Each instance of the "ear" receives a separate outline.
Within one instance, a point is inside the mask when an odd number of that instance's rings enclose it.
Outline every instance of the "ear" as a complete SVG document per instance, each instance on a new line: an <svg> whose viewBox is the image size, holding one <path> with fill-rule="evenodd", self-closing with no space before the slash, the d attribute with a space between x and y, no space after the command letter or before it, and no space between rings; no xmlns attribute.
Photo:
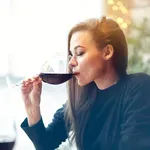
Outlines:
<svg viewBox="0 0 150 150"><path fill-rule="evenodd" d="M114 50L112 45L108 44L103 50L103 56L104 60L110 60L108 59L112 58L113 54L114 54Z"/></svg>

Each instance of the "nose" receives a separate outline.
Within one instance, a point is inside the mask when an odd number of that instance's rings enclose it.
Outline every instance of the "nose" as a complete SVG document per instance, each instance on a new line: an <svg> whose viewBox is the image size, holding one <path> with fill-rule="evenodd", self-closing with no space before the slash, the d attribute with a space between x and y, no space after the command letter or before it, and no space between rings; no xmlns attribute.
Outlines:
<svg viewBox="0 0 150 150"><path fill-rule="evenodd" d="M77 60L73 57L75 56L70 56L69 59L69 66L72 68L78 65Z"/></svg>

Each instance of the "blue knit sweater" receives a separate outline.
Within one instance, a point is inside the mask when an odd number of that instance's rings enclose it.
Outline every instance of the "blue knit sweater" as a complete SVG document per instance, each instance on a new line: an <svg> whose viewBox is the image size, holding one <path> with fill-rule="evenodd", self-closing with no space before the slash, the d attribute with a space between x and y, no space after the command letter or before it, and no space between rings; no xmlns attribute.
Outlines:
<svg viewBox="0 0 150 150"><path fill-rule="evenodd" d="M86 150L150 150L150 76L143 73L139 73L137 74L127 75L126 77L119 79L118 83L104 90L97 89L98 91L97 97L90 111L90 115L87 123L85 127L83 138L83 149ZM68 135L65 124L64 117L64 106L63 108L58 109L54 115L53 120L48 126L49 127L45 128L42 119L36 124L31 127L28 126L27 119L25 119L21 126L33 143L36 149L37 150L53 150L57 148L62 142L66 140Z"/></svg>

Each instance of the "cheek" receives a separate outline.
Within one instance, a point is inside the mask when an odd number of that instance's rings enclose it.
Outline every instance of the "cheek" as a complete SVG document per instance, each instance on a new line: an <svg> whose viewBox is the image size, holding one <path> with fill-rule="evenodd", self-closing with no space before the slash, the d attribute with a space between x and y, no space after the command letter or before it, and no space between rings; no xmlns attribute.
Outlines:
<svg viewBox="0 0 150 150"><path fill-rule="evenodd" d="M78 79L80 81L78 82L83 82L85 83L90 82L94 80L104 72L105 64L105 63L100 56L96 56L90 57L92 56L88 57L90 56L86 57L86 59L84 56L84 59L80 59L78 62L78 66L80 70L80 74L81 73Z"/></svg>
<svg viewBox="0 0 150 150"><path fill-rule="evenodd" d="M94 81L95 77L94 72L93 74L93 69L88 69L84 68L87 69L81 73L80 76L77 77L78 84L81 86L84 86L88 84L93 81ZM86 67L87 67L87 66L86 65Z"/></svg>
<svg viewBox="0 0 150 150"><path fill-rule="evenodd" d="M81 73L79 77L78 76L78 81L79 85L83 85L87 84L91 82L95 79L95 75L96 77L98 73L98 70L91 64L93 63L86 63L88 64L83 65L85 64L81 65L81 69L80 67L81 71Z"/></svg>
<svg viewBox="0 0 150 150"><path fill-rule="evenodd" d="M84 86L95 80L95 79L101 75L101 72L99 68L92 67L92 66L87 64L82 70L82 72L77 78L78 83L80 86Z"/></svg>
<svg viewBox="0 0 150 150"><path fill-rule="evenodd" d="M94 59L86 61L84 64L81 64L82 69L83 73L82 71L84 77L86 78L84 79L90 79L88 78L93 79L98 76L99 76L105 72L105 64L106 66L105 62L99 59Z"/></svg>

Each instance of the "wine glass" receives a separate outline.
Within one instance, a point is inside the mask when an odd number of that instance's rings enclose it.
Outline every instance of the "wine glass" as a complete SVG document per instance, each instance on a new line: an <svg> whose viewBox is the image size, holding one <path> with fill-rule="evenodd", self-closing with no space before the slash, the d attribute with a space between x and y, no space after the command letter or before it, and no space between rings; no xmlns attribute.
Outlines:
<svg viewBox="0 0 150 150"><path fill-rule="evenodd" d="M10 102L6 101L9 99L4 99L0 100L0 121L1 119L0 128L0 150L13 150L14 146L17 136L16 127L16 123L14 117L13 117L11 109L12 109L10 105L11 105Z"/></svg>
<svg viewBox="0 0 150 150"><path fill-rule="evenodd" d="M49 61L47 61L41 66L40 71L39 75L38 73L39 77L43 80L42 81L46 83L55 85L63 83L69 80L73 77L74 74L69 72L70 71L66 71L68 70L63 68L65 68L65 66L62 61L57 62L58 63L56 66L56 62ZM14 84L12 82L9 76L6 76L6 79L7 85L12 87L19 86L22 84L23 80L20 81Z"/></svg>
<svg viewBox="0 0 150 150"><path fill-rule="evenodd" d="M41 78L43 82L50 84L56 84L54 85L59 84L60 84L65 82L72 78L74 74L73 73L69 73L64 71L65 72L60 71L60 68L55 69L52 67L51 66L49 63L50 62L46 62L42 65L41 69L41 73L39 75ZM61 66L61 63L60 64Z"/></svg>

